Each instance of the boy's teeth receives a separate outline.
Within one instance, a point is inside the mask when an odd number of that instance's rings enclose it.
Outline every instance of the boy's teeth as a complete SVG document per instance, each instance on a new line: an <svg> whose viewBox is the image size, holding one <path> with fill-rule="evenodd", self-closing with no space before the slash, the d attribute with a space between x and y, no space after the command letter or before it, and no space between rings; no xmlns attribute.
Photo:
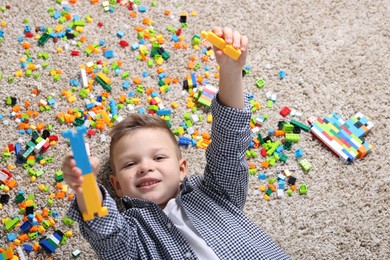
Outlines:
<svg viewBox="0 0 390 260"><path fill-rule="evenodd" d="M152 181L148 182L145 182L140 185L140 187L147 186L151 185L157 182L158 181Z"/></svg>

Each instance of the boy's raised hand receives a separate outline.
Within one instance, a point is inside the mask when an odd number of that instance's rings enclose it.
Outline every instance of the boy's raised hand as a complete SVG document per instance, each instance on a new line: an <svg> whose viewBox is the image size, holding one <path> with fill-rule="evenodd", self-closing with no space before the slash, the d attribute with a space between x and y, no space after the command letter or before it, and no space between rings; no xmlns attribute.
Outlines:
<svg viewBox="0 0 390 260"><path fill-rule="evenodd" d="M228 27L220 28L222 27L214 27L212 30L216 35L224 39L227 44L232 44L233 47L241 50L241 54L238 60L236 61L232 59L226 55L220 50L214 46L214 51L216 56L217 62L221 67L226 67L230 69L238 68L240 71L245 64L247 55L248 37L241 35L239 31L234 31Z"/></svg>
<svg viewBox="0 0 390 260"><path fill-rule="evenodd" d="M234 108L243 109L244 107L244 98L242 82L242 70L246 62L248 46L248 37L241 35L238 31L234 31L228 27L223 28L219 27L214 27L212 30L214 34L224 39L226 44L232 44L233 47L241 50L241 55L236 61L215 47L214 50L217 62L220 67L219 87L218 100L224 105Z"/></svg>
<svg viewBox="0 0 390 260"><path fill-rule="evenodd" d="M82 193L82 190L81 185L83 182L82 172L80 168L76 167L76 161L74 160L72 152L70 152L64 159L62 165L63 176L65 181L69 186L71 189L75 191L76 195ZM89 159L95 176L97 175L100 164L100 160L98 158L94 157L90 157Z"/></svg>

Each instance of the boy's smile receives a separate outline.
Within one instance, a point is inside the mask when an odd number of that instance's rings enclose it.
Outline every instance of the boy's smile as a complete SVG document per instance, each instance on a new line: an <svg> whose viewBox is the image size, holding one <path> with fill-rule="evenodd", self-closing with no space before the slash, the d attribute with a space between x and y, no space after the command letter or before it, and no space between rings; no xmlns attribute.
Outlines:
<svg viewBox="0 0 390 260"><path fill-rule="evenodd" d="M146 128L142 128L122 137L115 145L113 149L113 160L116 170L115 175L110 176L110 180L118 196L126 196L148 200L157 204L161 207L165 207L166 203L172 198L176 196L180 188L180 184L184 177L186 172L186 163L185 159L179 159L177 152L176 145L165 131L160 129Z"/></svg>
<svg viewBox="0 0 390 260"><path fill-rule="evenodd" d="M157 184L161 182L160 180L152 178L144 178L143 180L142 178L136 186L137 187L141 190L149 190L156 186Z"/></svg>

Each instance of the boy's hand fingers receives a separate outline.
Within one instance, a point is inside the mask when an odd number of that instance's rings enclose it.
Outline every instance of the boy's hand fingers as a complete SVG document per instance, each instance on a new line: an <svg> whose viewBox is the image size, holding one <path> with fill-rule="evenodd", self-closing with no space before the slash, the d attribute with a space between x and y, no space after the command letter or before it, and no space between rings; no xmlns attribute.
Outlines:
<svg viewBox="0 0 390 260"><path fill-rule="evenodd" d="M223 37L226 43L228 44L232 44L233 42L233 34L232 29L228 27L224 27L223 30Z"/></svg>
<svg viewBox="0 0 390 260"><path fill-rule="evenodd" d="M81 171L80 171L76 169L76 170L73 171L72 174L68 174L64 177L66 177L66 181L72 184L81 185L83 181L83 177L82 176Z"/></svg>
<svg viewBox="0 0 390 260"><path fill-rule="evenodd" d="M76 185L70 188L77 194L81 194L82 193L82 189L81 185Z"/></svg>
<svg viewBox="0 0 390 260"><path fill-rule="evenodd" d="M246 51L248 47L248 37L246 36L242 36L241 39L241 43L240 47L241 51Z"/></svg>
<svg viewBox="0 0 390 260"><path fill-rule="evenodd" d="M66 174L64 174L64 179L65 181L69 186L72 189L77 193L81 192L81 186L83 182L83 178L81 172L81 170L75 167L74 168L74 169Z"/></svg>
<svg viewBox="0 0 390 260"><path fill-rule="evenodd" d="M212 32L216 34L217 36L222 37L223 36L223 32L221 27L213 27L212 30Z"/></svg>
<svg viewBox="0 0 390 260"><path fill-rule="evenodd" d="M90 157L90 161L93 171L95 174L96 176L99 171L100 164L100 160L96 157Z"/></svg>
<svg viewBox="0 0 390 260"><path fill-rule="evenodd" d="M67 154L64 159L62 164L62 168L63 172L71 171L69 170L74 167L75 167L76 164L74 158L73 159L73 155L71 152Z"/></svg>
<svg viewBox="0 0 390 260"><path fill-rule="evenodd" d="M242 38L240 33L237 31L235 31L232 33L233 37L232 44L234 48L239 49L241 49L242 43L241 38Z"/></svg>

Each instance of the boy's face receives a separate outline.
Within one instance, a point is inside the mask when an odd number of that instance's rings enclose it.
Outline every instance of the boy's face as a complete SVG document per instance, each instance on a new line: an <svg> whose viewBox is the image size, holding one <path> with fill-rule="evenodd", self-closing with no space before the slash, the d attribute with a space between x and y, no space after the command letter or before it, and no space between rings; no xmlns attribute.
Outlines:
<svg viewBox="0 0 390 260"><path fill-rule="evenodd" d="M165 207L166 203L172 198L176 196L180 188L180 184L183 180L186 172L186 159L178 159L176 147L169 135L164 130L158 129L140 129L122 137L113 147L113 161L115 168L115 175L110 176L110 181L119 197L126 196L152 201L161 207Z"/></svg>

